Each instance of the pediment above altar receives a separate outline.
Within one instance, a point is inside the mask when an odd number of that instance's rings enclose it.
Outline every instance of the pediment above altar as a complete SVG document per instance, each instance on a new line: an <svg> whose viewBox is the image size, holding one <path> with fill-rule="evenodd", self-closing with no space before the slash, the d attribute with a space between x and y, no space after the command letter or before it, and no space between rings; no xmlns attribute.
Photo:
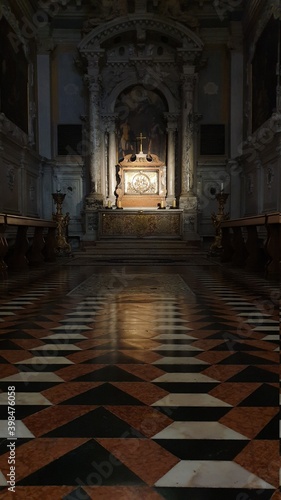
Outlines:
<svg viewBox="0 0 281 500"><path fill-rule="evenodd" d="M124 159L119 162L119 165L125 167L147 168L156 167L160 167L164 166L164 162L160 161L158 156L154 154L151 154L140 153L136 154L129 154L124 157Z"/></svg>

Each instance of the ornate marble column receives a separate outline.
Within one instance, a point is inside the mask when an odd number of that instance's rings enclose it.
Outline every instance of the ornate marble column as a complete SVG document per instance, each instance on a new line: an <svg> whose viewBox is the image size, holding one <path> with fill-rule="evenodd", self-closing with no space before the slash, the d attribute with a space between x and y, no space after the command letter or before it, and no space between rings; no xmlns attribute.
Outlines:
<svg viewBox="0 0 281 500"><path fill-rule="evenodd" d="M183 105L182 110L181 144L181 187L180 204L181 208L187 208L187 200L192 193L194 178L193 150L192 139L192 126L193 108L195 76L193 71L188 73L184 72L182 76L182 101Z"/></svg>
<svg viewBox="0 0 281 500"><path fill-rule="evenodd" d="M184 210L184 215L183 219L184 223L183 234L184 239L189 240L200 240L199 236L197 232L197 218L198 214L197 205L197 197L193 192L195 169L193 138L193 134L195 129L194 116L194 90L196 79L193 66L184 66L182 78L182 106L181 139L181 191L179 203L179 207Z"/></svg>
<svg viewBox="0 0 281 500"><path fill-rule="evenodd" d="M88 156L91 190L89 197L94 204L101 205L103 200L101 181L101 139L100 116L100 99L99 66L99 60L100 54L98 53L90 56L88 60L88 73L86 76L86 80L88 84L89 92L89 139Z"/></svg>
<svg viewBox="0 0 281 500"><path fill-rule="evenodd" d="M172 114L167 112L165 115L167 122L167 132L168 136L167 153L167 203L171 205L175 197L175 132L177 129L178 115Z"/></svg>
<svg viewBox="0 0 281 500"><path fill-rule="evenodd" d="M108 144L108 197L113 204L115 200L115 194L114 194L116 187L116 143L115 124L117 115L113 114L113 115L107 117Z"/></svg>

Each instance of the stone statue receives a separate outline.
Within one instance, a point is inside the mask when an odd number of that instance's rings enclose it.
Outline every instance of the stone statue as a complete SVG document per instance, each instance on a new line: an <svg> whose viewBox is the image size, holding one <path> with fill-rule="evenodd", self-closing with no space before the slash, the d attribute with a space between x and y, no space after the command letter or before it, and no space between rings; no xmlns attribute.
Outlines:
<svg viewBox="0 0 281 500"><path fill-rule="evenodd" d="M117 3L116 0L102 0L101 15L101 17L107 19L115 17L122 16L127 14L127 5L126 0L119 0Z"/></svg>
<svg viewBox="0 0 281 500"><path fill-rule="evenodd" d="M161 0L160 7L160 14L163 15L173 17L178 17L182 15L182 11L180 3L180 0Z"/></svg>
<svg viewBox="0 0 281 500"><path fill-rule="evenodd" d="M127 15L127 0L118 0L118 3L114 0L93 0L93 5L96 11L96 15L91 19L87 20L83 25L83 32L88 33L95 27L106 20L110 20L113 18Z"/></svg>
<svg viewBox="0 0 281 500"><path fill-rule="evenodd" d="M192 11L186 12L183 11L181 5L180 0L160 0L159 9L159 15L175 18L185 23L192 28L199 28L199 22L197 18L192 15Z"/></svg>

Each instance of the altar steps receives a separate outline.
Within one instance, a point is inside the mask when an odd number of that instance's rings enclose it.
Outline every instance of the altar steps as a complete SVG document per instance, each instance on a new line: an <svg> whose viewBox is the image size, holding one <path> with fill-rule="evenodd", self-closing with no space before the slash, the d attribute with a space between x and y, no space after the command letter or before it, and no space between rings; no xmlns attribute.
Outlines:
<svg viewBox="0 0 281 500"><path fill-rule="evenodd" d="M85 262L91 260L91 261L100 262L108 261L114 263L166 263L194 261L206 257L206 252L202 251L198 245L198 242L192 242L169 240L105 240L89 243L91 242L84 243L82 249L75 252L74 257L79 259L82 263L85 258Z"/></svg>

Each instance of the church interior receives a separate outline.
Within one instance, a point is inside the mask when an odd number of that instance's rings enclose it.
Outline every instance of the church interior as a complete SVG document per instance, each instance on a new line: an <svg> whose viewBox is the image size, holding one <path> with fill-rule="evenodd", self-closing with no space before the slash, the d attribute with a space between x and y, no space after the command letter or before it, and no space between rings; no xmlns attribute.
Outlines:
<svg viewBox="0 0 281 500"><path fill-rule="evenodd" d="M280 353L281 195L281 0L38 0L0 0L0 153L1 165L0 238L0 499L37 500L280 500Z"/></svg>

